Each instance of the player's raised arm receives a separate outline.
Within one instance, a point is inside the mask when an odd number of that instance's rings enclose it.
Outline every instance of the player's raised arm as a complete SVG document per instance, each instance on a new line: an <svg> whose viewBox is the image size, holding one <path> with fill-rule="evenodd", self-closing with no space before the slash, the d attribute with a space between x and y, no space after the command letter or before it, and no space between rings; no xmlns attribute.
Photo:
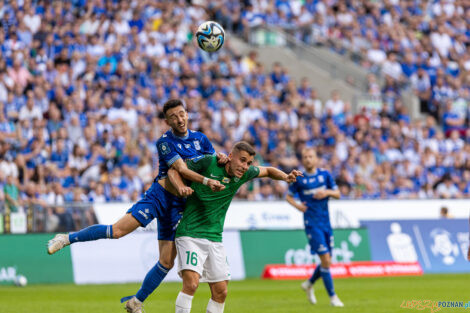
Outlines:
<svg viewBox="0 0 470 313"><path fill-rule="evenodd" d="M293 170L288 174L276 168L272 167L259 167L259 173L258 177L260 178L264 177L268 177L275 180L282 180L291 183L295 182L298 176L302 176L302 172L301 172L297 170Z"/></svg>
<svg viewBox="0 0 470 313"><path fill-rule="evenodd" d="M188 168L186 164L182 159L178 159L172 164L171 169L175 170L183 177L188 180L206 185L210 187L214 191L220 191L226 188L223 184L216 180L205 177L198 173ZM171 176L170 179L171 181Z"/></svg>
<svg viewBox="0 0 470 313"><path fill-rule="evenodd" d="M181 176L175 169L170 168L168 172L168 177L173 186L177 189L178 193L181 197L186 197L191 195L194 191L191 187L185 185Z"/></svg>

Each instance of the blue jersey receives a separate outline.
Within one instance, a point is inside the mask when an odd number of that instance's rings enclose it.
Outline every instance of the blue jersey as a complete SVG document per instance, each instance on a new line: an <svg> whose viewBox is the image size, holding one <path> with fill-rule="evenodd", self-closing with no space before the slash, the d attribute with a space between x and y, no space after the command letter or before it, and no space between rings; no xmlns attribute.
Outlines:
<svg viewBox="0 0 470 313"><path fill-rule="evenodd" d="M173 163L179 159L183 159L185 161L206 154L215 154L215 151L212 145L206 136L200 132L188 130L188 134L184 137L179 137L173 134L174 133L170 130L163 134L157 142L157 146L159 161L159 172L156 181L166 177L169 169Z"/></svg>
<svg viewBox="0 0 470 313"><path fill-rule="evenodd" d="M297 180L289 186L289 190L288 195L295 196L297 195L301 202L305 203L307 207L307 210L304 214L304 220L306 228L313 227L327 230L331 228L329 217L328 202L329 197L319 200L318 200L313 197L316 191L320 190L331 189L336 190L338 187L329 172L323 169L316 169L315 173L310 174L304 173L303 177L297 177Z"/></svg>

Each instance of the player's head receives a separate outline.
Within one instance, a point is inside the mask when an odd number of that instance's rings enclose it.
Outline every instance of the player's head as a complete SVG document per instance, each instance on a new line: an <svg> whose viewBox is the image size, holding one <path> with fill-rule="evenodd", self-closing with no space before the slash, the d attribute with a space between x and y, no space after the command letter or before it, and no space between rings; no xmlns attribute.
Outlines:
<svg viewBox="0 0 470 313"><path fill-rule="evenodd" d="M186 110L182 101L178 99L171 99L164 103L163 111L165 118L166 123L172 128L173 132L177 135L182 136L186 135L187 131L188 119L188 115Z"/></svg>
<svg viewBox="0 0 470 313"><path fill-rule="evenodd" d="M251 145L244 141L240 141L235 144L232 149L229 155L229 161L226 166L228 174L241 178L249 168L253 162L256 152Z"/></svg>
<svg viewBox="0 0 470 313"><path fill-rule="evenodd" d="M317 154L315 149L311 147L307 147L302 150L302 155L301 153L302 159L302 164L307 171L310 171L314 169L317 165L318 161Z"/></svg>

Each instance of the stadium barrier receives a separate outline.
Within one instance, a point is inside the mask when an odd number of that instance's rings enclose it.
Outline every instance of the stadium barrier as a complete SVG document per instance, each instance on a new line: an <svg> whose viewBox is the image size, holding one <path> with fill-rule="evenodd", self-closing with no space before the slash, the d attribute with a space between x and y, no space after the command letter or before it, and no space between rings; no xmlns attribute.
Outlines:
<svg viewBox="0 0 470 313"><path fill-rule="evenodd" d="M453 200L434 199L430 200L353 200L329 201L331 223L333 228L360 228L362 220L368 220L425 219L434 220L439 217L440 207L445 206L449 208L449 213L456 218L469 218L469 200ZM292 207L285 201L233 201L227 213L225 224L225 230L267 230L300 229L304 228L302 213ZM117 221L133 205L130 203L104 203L95 205L94 210L99 223L104 224L111 224Z"/></svg>
<svg viewBox="0 0 470 313"><path fill-rule="evenodd" d="M420 263L425 273L447 273L470 272L470 263L466 260L469 243L469 223L468 219L443 219L434 221L426 220L399 220L377 221L363 221L363 225L369 230L370 239L371 255L373 261L418 262Z"/></svg>
<svg viewBox="0 0 470 313"><path fill-rule="evenodd" d="M67 202L62 205L42 206L35 204L17 208L14 212L6 208L0 215L0 233L15 234L54 232L62 232L78 230L93 224L97 223L93 208L93 203L87 203Z"/></svg>

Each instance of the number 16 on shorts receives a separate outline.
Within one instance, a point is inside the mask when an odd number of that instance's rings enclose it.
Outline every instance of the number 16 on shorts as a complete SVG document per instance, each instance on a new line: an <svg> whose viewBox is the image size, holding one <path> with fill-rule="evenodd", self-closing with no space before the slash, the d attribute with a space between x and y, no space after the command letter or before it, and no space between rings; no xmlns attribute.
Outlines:
<svg viewBox="0 0 470 313"><path fill-rule="evenodd" d="M188 265L190 264L194 266L197 266L198 261L197 257L197 253L196 252L186 251L187 258L186 259L186 264Z"/></svg>

